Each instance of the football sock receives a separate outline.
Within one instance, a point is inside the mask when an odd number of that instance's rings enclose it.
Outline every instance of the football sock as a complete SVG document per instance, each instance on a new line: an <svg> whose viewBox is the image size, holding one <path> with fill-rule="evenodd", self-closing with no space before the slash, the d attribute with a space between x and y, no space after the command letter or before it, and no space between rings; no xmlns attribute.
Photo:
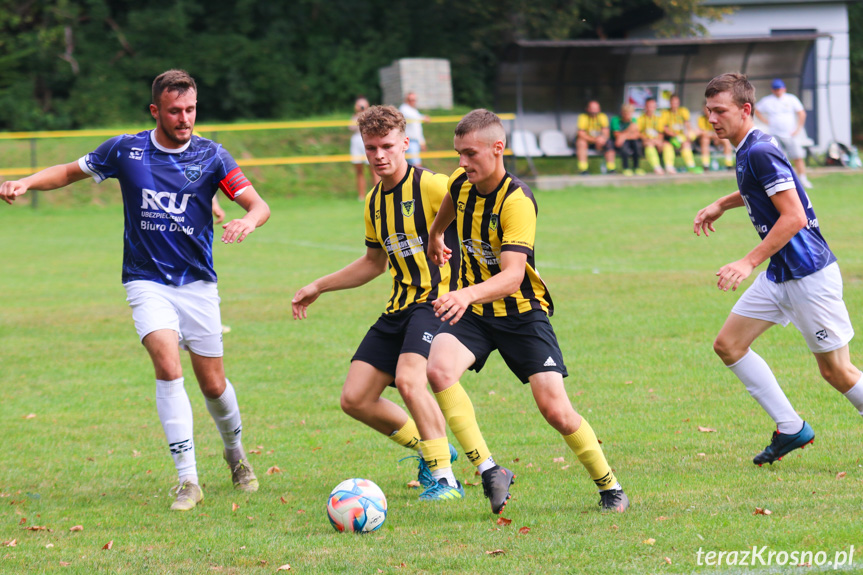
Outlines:
<svg viewBox="0 0 863 575"><path fill-rule="evenodd" d="M644 151L644 155L651 167L651 168L655 169L661 167L658 153L655 147L651 146L647 146Z"/></svg>
<svg viewBox="0 0 863 575"><path fill-rule="evenodd" d="M448 438L444 436L439 438L425 441L420 441L419 445L422 456L432 473L437 469L451 466Z"/></svg>
<svg viewBox="0 0 863 575"><path fill-rule="evenodd" d="M704 147L708 150L705 152L703 151L701 155L702 165L705 169L708 169L711 163L711 158L710 154L709 145Z"/></svg>
<svg viewBox="0 0 863 575"><path fill-rule="evenodd" d="M749 393L761 406L775 422L780 433L787 434L796 434L802 429L803 421L795 411L779 385L774 375L765 361L756 353L750 349L744 357L728 367L744 384Z"/></svg>
<svg viewBox="0 0 863 575"><path fill-rule="evenodd" d="M407 448L414 449L418 449L420 442L419 432L415 422L412 418L408 417L408 418L404 425L399 429L393 432L388 437L398 444Z"/></svg>
<svg viewBox="0 0 863 575"><path fill-rule="evenodd" d="M611 161L607 162L606 167L608 171L615 171L616 169L616 161Z"/></svg>
<svg viewBox="0 0 863 575"><path fill-rule="evenodd" d="M156 400L157 410L168 444L172 456L180 479L196 478L193 482L197 484L197 476L195 454L193 438L193 414L189 398L184 388L184 377L169 381L156 380Z"/></svg>
<svg viewBox="0 0 863 575"><path fill-rule="evenodd" d="M583 172L588 170L589 165L587 161L578 161L577 165L578 169L579 172Z"/></svg>
<svg viewBox="0 0 863 575"><path fill-rule="evenodd" d="M459 442L468 459L476 466L490 457L490 452L480 431L476 420L474 408L470 399L459 382L439 393L434 394L436 398L447 423Z"/></svg>
<svg viewBox="0 0 863 575"><path fill-rule="evenodd" d="M662 151L663 163L667 170L674 167L675 153L674 147L669 143L665 143Z"/></svg>
<svg viewBox="0 0 863 575"><path fill-rule="evenodd" d="M475 467L477 467L477 471L481 474L487 470L492 468L497 465L493 457L490 456L485 460Z"/></svg>
<svg viewBox="0 0 863 575"><path fill-rule="evenodd" d="M726 157L725 155L725 166L728 167L733 167L734 163L734 159L731 155L727 155Z"/></svg>
<svg viewBox="0 0 863 575"><path fill-rule="evenodd" d="M860 379L850 390L843 394L852 404L857 409L861 416L863 416L863 382L863 374Z"/></svg>
<svg viewBox="0 0 863 575"><path fill-rule="evenodd" d="M583 417L581 424L577 431L564 437L567 444L576 455L600 491L615 487L618 482L607 462L601 447L593 430Z"/></svg>
<svg viewBox="0 0 863 575"><path fill-rule="evenodd" d="M439 482L443 479L446 479L449 486L454 487L458 485L458 483L454 475L452 467L439 468L433 471L432 470L432 475L435 480Z"/></svg>
<svg viewBox="0 0 863 575"><path fill-rule="evenodd" d="M680 153L687 167L691 168L695 167L695 163L692 150L687 148L683 148Z"/></svg>
<svg viewBox="0 0 863 575"><path fill-rule="evenodd" d="M205 398L206 405L222 437L226 451L230 452L242 449L242 425L239 408L234 388L226 378L226 387L222 395L216 399Z"/></svg>

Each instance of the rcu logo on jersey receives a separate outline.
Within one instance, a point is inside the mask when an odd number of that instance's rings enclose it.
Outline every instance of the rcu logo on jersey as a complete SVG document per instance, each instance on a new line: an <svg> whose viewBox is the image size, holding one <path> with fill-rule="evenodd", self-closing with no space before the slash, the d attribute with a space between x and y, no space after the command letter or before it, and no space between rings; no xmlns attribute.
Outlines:
<svg viewBox="0 0 863 575"><path fill-rule="evenodd" d="M142 191L142 203L141 208L146 209L159 211L159 210L176 215L182 214L186 212L189 198L194 194L183 194L179 206L177 206L177 193L158 192L144 188ZM163 201L167 199L167 204Z"/></svg>

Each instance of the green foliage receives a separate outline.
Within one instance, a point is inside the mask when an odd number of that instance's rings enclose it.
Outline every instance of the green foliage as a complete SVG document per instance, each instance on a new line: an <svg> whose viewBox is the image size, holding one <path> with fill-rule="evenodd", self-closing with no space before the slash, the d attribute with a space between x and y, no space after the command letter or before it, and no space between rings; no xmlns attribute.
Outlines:
<svg viewBox="0 0 863 575"><path fill-rule="evenodd" d="M560 39L614 35L667 14L674 33L681 31L692 14L706 11L692 0L621 0L598 3L588 0L551 0L543 2L468 0L300 0L289 2L262 2L255 0L190 0L139 2L124 0L47 0L40 2L0 1L0 130L61 129L139 122L148 118L149 86L154 76L169 68L186 68L199 80L199 106L209 122L241 118L291 118L348 109L359 92L379 101L378 69L402 57L437 57L450 59L456 100L473 106L491 106L498 59L506 45L516 39Z"/></svg>

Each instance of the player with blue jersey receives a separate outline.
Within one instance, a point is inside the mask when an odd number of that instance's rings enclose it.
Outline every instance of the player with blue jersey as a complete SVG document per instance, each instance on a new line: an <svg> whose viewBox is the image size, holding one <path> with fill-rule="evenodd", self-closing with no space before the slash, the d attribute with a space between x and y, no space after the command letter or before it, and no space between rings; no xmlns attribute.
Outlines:
<svg viewBox="0 0 863 575"><path fill-rule="evenodd" d="M810 425L801 419L783 392L769 366L749 346L772 325L793 323L803 335L818 364L822 376L863 414L863 374L851 363L848 344L854 333L842 295L842 279L836 259L823 237L812 204L801 183L775 139L754 128L752 116L756 92L743 74L724 74L712 79L706 90L708 118L719 138L727 138L736 149L737 191L721 198L699 211L694 220L694 232L698 235L715 231L713 224L728 209L745 206L762 241L742 259L725 265L717 272L719 289L733 291L762 263L769 258L770 262L736 303L714 342L714 350L775 422L777 427L768 446L753 459L754 464L772 463L791 451L814 442L814 433Z"/></svg>
<svg viewBox="0 0 863 575"><path fill-rule="evenodd" d="M178 474L179 481L172 510L189 511L203 499L196 468L191 405L184 386L179 347L187 348L201 390L225 445L224 457L231 469L235 488L249 493L258 490L258 481L248 461L241 442L242 425L235 390L224 374L219 299L212 256L214 196L220 189L248 213L223 225L222 242L239 243L269 218L269 209L228 152L215 142L193 135L198 91L194 79L182 70L168 70L153 81L150 111L157 123L154 130L111 138L78 161L49 168L18 181L4 182L0 187L0 197L10 204L29 189L52 190L91 177L98 183L113 177L119 181L124 203L125 225L122 279L138 334L155 367L157 409Z"/></svg>

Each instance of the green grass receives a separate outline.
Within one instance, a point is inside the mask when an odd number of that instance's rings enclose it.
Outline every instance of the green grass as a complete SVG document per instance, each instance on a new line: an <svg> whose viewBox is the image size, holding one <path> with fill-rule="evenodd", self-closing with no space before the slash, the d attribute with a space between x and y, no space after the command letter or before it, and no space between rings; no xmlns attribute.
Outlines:
<svg viewBox="0 0 863 575"><path fill-rule="evenodd" d="M646 187L572 189L537 194L540 210L536 260L557 306L553 321L571 375L566 384L576 408L588 417L634 505L625 516L599 514L594 486L563 441L540 417L529 394L495 355L481 373L463 377L493 455L518 475L504 525L497 525L479 486L469 485L463 503L422 504L406 483L415 477L414 465L396 462L406 451L340 412L338 397L351 354L389 295L387 276L353 291L322 295L305 322L291 321L290 298L300 286L351 261L364 251L361 208L351 197L285 197L274 184L259 187L272 204L273 219L241 246L215 246L226 335L226 367L243 409L245 443L261 480L261 490L251 497L234 492L221 456L221 444L186 364L205 501L189 515L170 514L168 489L176 479L155 409L152 367L136 337L120 280L123 210L114 200L101 205L46 201L43 209L0 205L0 411L4 432L0 448L0 542L17 541L14 547L0 547L0 573L267 573L288 562L297 573L606 573L785 572L781 570L698 566L695 553L766 546L773 550L838 551L863 547L859 525L861 481L860 418L848 403L819 378L813 358L794 328L771 330L754 346L773 368L795 406L816 430L816 445L773 466L755 467L750 458L768 442L772 423L710 349L712 341L737 296L716 291L713 272L748 251L758 239L742 209L725 215L710 239L694 238L690 224L697 209L733 187L733 181L695 185L659 183ZM851 320L863 318L860 176L832 175L814 179L813 199L824 232L841 262ZM374 479L389 497L389 517L380 532L362 537L335 534L325 516L326 495L340 480L356 476ZM461 481L478 482L462 456L454 468ZM854 341L851 354L860 364L860 346ZM753 515L756 507L770 509L773 515Z"/></svg>

